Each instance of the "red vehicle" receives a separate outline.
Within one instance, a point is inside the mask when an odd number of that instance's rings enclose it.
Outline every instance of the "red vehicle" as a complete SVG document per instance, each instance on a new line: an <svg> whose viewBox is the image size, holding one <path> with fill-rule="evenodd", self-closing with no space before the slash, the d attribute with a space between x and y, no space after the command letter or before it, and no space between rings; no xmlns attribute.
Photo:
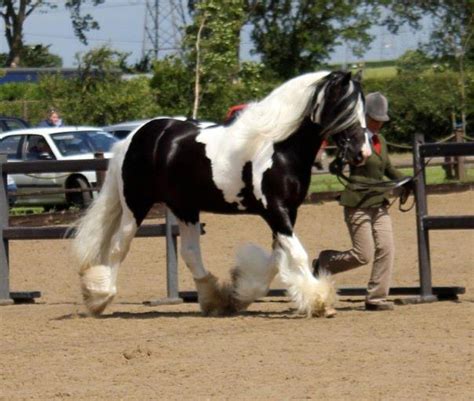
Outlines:
<svg viewBox="0 0 474 401"><path fill-rule="evenodd" d="M225 123L227 124L233 121L240 113L243 110L247 107L247 104L240 104L238 105L232 106L228 109L224 122Z"/></svg>

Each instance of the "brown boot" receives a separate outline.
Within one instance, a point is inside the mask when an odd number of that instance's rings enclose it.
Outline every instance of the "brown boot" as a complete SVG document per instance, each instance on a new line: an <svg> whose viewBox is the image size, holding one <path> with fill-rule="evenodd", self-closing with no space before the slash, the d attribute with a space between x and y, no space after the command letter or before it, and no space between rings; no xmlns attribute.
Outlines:
<svg viewBox="0 0 474 401"><path fill-rule="evenodd" d="M389 311L394 309L394 308L393 304L386 302L388 301L385 301L376 303L365 302L365 310L370 311Z"/></svg>

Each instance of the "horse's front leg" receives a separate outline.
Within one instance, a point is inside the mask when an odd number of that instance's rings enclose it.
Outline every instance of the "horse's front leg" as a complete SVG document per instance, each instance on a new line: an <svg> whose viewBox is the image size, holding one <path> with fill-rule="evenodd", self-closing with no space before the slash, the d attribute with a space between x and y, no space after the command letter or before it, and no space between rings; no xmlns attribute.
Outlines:
<svg viewBox="0 0 474 401"><path fill-rule="evenodd" d="M293 231L293 227L294 219L291 219L292 213L280 207L275 212L270 214L268 221L274 233L273 253L272 257L277 267L282 281L287 288L288 293L291 299L295 302L299 312L305 314L309 317L314 316L322 316L331 317L335 315L334 304L336 300L336 292L333 284L329 276L322 276L316 279L312 274L309 265L308 255L301 243Z"/></svg>
<svg viewBox="0 0 474 401"><path fill-rule="evenodd" d="M194 224L179 221L181 244L180 252L182 257L193 276L198 294L198 299L202 313L207 316L216 316L229 315L243 309L241 302L235 298L231 283L219 283L217 278L205 269L203 263L201 254L200 243L201 228L199 223Z"/></svg>

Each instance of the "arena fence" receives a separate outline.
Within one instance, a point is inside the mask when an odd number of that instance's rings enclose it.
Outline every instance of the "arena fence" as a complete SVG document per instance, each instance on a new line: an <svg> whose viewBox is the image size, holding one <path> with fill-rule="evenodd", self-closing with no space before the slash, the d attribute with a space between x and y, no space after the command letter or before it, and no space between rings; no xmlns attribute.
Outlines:
<svg viewBox="0 0 474 401"><path fill-rule="evenodd" d="M9 246L9 241L16 240L24 240L65 239L74 236L74 230L71 226L13 227L9 226L7 183L7 174L23 174L61 172L96 171L99 177L107 169L108 160L104 159L61 161L36 161L16 163L6 163L6 155L0 155L0 304L10 304L14 302L32 302L41 295L40 291L32 291L14 292L10 291ZM144 224L138 229L136 237L166 237L167 292L167 298L159 301L163 303L171 303L182 302L178 297L177 256L177 238L179 234L179 228L172 213L167 209L164 224Z"/></svg>
<svg viewBox="0 0 474 401"><path fill-rule="evenodd" d="M443 156L461 157L474 154L474 143L425 143L423 135L415 135L413 147L413 169L417 175L415 189L420 287L392 287L389 294L393 296L416 296L400 300L405 303L412 302L426 302L442 299L457 299L457 295L465 292L464 287L432 287L429 242L429 231L437 229L474 229L474 216L428 216L427 211L427 203L424 159L432 157ZM64 239L72 227L62 226L34 227L10 227L8 221L7 174L50 172L96 171L99 176L107 169L108 160L62 161L42 161L15 163L6 163L6 157L0 156L0 304L32 300L40 295L40 291L20 292L11 292L9 285L9 259L8 244L10 240ZM166 236L167 266L167 298L149 301L150 305L182 302L197 302L197 295L195 291L179 291L178 284L177 240L179 229L171 212L167 210L164 224L146 224L141 226L135 236L140 237ZM366 288L347 287L338 289L341 296L365 296ZM269 296L284 296L286 291L277 289L269 292Z"/></svg>
<svg viewBox="0 0 474 401"><path fill-rule="evenodd" d="M416 217L417 223L418 252L419 266L420 286L419 301L429 301L434 300L439 293L432 286L429 233L432 230L467 229L474 229L474 215L444 216L436 216L428 215L427 199L426 192L426 185L425 166L430 163L425 161L425 159L441 156L448 157L461 157L474 155L474 142L458 143L425 143L424 134L417 134L414 139L413 148L413 166L415 173L418 173L415 182ZM462 287L445 287L442 296L449 298L454 298L460 293L464 293L465 289Z"/></svg>
<svg viewBox="0 0 474 401"><path fill-rule="evenodd" d="M460 157L474 154L474 142L462 143L425 143L423 134L414 136L413 149L413 170L416 174L415 185L416 214L418 242L419 270L420 287L391 287L390 296L404 296L404 298L398 299L398 303L413 303L430 302L438 300L452 300L457 299L459 294L465 293L465 288L457 286L449 287L444 286L438 287L432 287L429 242L429 231L436 229L474 229L474 216L428 216L427 211L426 181L425 167L429 164L424 162L425 158L441 156L447 156ZM338 288L338 294L342 296L366 296L366 288L350 287ZM197 294L191 290L184 292L179 292L179 296L185 301L192 302L197 301ZM269 290L268 296L284 296L286 291L279 289Z"/></svg>

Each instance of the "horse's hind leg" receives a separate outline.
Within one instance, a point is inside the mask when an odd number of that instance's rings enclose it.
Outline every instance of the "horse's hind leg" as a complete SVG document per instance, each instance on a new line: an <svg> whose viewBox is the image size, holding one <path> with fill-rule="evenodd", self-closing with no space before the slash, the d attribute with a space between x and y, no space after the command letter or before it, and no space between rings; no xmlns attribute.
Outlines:
<svg viewBox="0 0 474 401"><path fill-rule="evenodd" d="M278 272L275 256L269 253L257 245L252 244L248 244L238 250L236 267L232 270L232 279L235 296L242 304L243 307L247 307L256 300L267 295L270 285L272 281Z"/></svg>
<svg viewBox="0 0 474 401"><path fill-rule="evenodd" d="M203 265L200 246L200 237L201 231L200 224L188 224L182 221L179 221L181 244L181 254L188 268L191 272L195 281L201 310L204 315L209 316L213 316L228 315L236 312L242 308L239 302L234 298L231 284L220 284L215 276L208 272Z"/></svg>
<svg viewBox="0 0 474 401"><path fill-rule="evenodd" d="M129 250L131 242L137 230L137 225L134 217L128 208L124 206L122 213L118 230L114 233L110 242L109 252L100 265L93 266L84 272L82 276L82 291L85 303L88 309L92 314L97 315L101 314L108 304L110 304L117 292L116 283L117 279L118 269L121 263L125 258Z"/></svg>

